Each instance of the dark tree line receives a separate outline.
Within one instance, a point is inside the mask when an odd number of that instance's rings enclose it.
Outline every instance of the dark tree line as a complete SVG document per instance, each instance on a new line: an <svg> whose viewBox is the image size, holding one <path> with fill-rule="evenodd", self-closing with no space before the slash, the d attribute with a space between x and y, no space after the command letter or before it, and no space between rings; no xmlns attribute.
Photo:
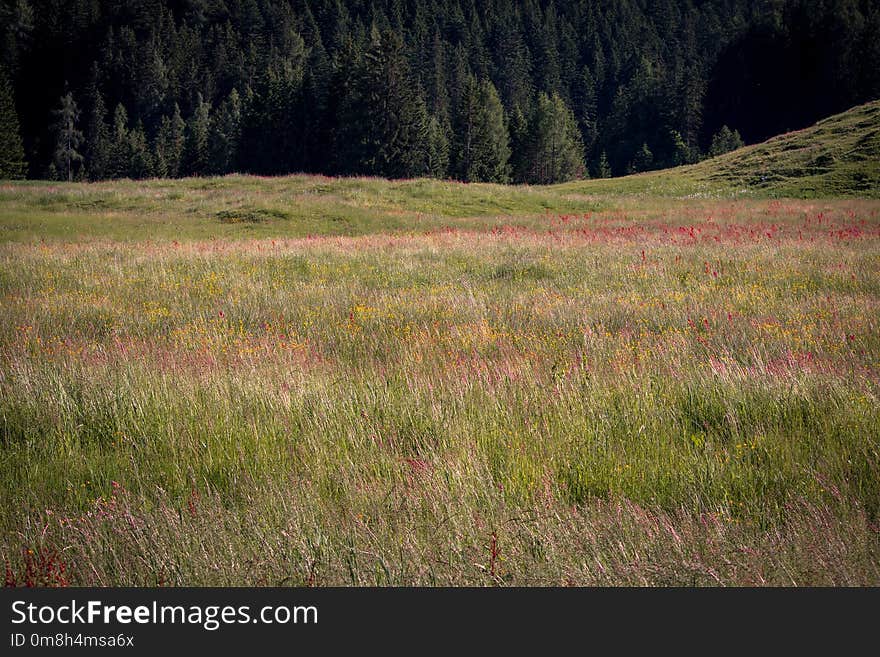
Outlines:
<svg viewBox="0 0 880 657"><path fill-rule="evenodd" d="M429 176L474 181L546 183L586 176L602 177L692 162L808 123L880 94L880 4L867 0L449 0L0 0L0 177L54 177L66 179L206 175L239 171L274 175L298 171L402 177Z"/></svg>

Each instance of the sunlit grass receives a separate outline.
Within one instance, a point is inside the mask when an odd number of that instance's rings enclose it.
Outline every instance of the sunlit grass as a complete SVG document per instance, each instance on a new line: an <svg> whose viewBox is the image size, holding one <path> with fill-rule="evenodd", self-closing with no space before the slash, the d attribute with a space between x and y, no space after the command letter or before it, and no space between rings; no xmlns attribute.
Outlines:
<svg viewBox="0 0 880 657"><path fill-rule="evenodd" d="M880 385L880 205L873 201L674 200L643 197L591 198L551 189L495 190L433 182L334 181L302 177L272 180L233 177L200 181L4 187L0 213L7 231L0 249L0 546L18 583L35 571L49 584L45 563L65 563L64 581L79 584L863 584L880 582Z"/></svg>

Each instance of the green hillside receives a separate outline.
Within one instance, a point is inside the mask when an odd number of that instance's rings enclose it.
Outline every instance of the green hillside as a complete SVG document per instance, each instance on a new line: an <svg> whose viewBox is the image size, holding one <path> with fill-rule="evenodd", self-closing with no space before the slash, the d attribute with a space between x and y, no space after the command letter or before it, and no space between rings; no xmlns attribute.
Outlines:
<svg viewBox="0 0 880 657"><path fill-rule="evenodd" d="M880 101L872 101L826 119L805 129L780 135L760 144L753 145L692 165L620 178L563 184L557 188L597 193L628 194L649 194L681 196L747 195L751 196L808 198L827 197L880 197Z"/></svg>
<svg viewBox="0 0 880 657"><path fill-rule="evenodd" d="M877 197L880 193L880 101L874 101L826 119L806 129L778 136L758 145L750 146L722 156L705 161L694 167L695 173L709 182L745 188L774 195L799 197L836 196L868 196Z"/></svg>

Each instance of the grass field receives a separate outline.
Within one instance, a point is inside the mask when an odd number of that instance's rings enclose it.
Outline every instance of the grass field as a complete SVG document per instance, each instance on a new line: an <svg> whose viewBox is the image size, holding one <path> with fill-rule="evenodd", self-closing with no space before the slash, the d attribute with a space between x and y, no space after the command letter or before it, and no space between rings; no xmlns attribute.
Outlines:
<svg viewBox="0 0 880 657"><path fill-rule="evenodd" d="M89 184L7 183L0 186L0 546L8 584L64 585L648 585L880 584L880 203L875 186L838 199L769 199L774 193L808 196L841 175L876 176L876 161L838 161L840 168L741 189L735 162L752 169L752 147L710 163L623 179L538 188L312 177L207 179ZM875 117L864 133L877 135L875 104L854 110Z"/></svg>

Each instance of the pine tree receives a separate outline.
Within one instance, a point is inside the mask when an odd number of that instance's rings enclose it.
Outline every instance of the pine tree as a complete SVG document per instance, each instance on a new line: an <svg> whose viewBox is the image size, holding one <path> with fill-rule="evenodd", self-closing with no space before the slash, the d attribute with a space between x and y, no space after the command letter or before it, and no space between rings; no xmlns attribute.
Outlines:
<svg viewBox="0 0 880 657"><path fill-rule="evenodd" d="M628 167L628 172L633 173L644 172L650 170L654 161L654 157L652 152L646 143L643 143L634 155L632 160Z"/></svg>
<svg viewBox="0 0 880 657"><path fill-rule="evenodd" d="M595 80L588 66L584 66L582 70L575 99L578 109L577 117L581 130L586 155L589 159L598 139L598 101Z"/></svg>
<svg viewBox="0 0 880 657"><path fill-rule="evenodd" d="M395 33L388 31L381 33L374 29L370 47L364 55L356 92L361 111L360 152L360 165L365 173L395 178L415 176L424 171L426 154L425 149L428 133L428 117L426 104L414 84L403 50L403 42Z"/></svg>
<svg viewBox="0 0 880 657"><path fill-rule="evenodd" d="M443 179L447 177L449 166L449 140L447 135L450 129L434 116L429 118L426 166L426 175L433 178Z"/></svg>
<svg viewBox="0 0 880 657"><path fill-rule="evenodd" d="M600 155L596 169L596 178L608 178L612 177L612 171L605 151L603 150Z"/></svg>
<svg viewBox="0 0 880 657"><path fill-rule="evenodd" d="M303 99L303 86L307 53L303 39L298 33L293 32L286 36L289 40L286 57L273 53L254 86L246 89L242 109L239 161L252 171L267 174L287 173L302 163L305 146L303 142L304 118L301 114Z"/></svg>
<svg viewBox="0 0 880 657"><path fill-rule="evenodd" d="M103 97L100 93L96 93L86 133L87 141L87 163L88 175L91 180L99 180L107 178L111 147L111 134L106 122L107 109L104 103Z"/></svg>
<svg viewBox="0 0 880 657"><path fill-rule="evenodd" d="M209 172L210 163L209 142L209 137L211 129L211 108L209 104L199 92L195 109L186 126L186 134L183 159L183 172L188 175L203 175Z"/></svg>
<svg viewBox="0 0 880 657"><path fill-rule="evenodd" d="M129 177L136 179L149 178L153 173L153 159L149 148L144 129L143 124L139 121L135 128L130 131L129 136L129 154L128 173Z"/></svg>
<svg viewBox="0 0 880 657"><path fill-rule="evenodd" d="M541 92L531 121L528 143L530 166L528 178L529 182L541 184L549 184L565 181L584 176L586 171L583 153L583 146L574 116L557 92L550 96Z"/></svg>
<svg viewBox="0 0 880 657"><path fill-rule="evenodd" d="M344 38L333 62L327 97L327 108L321 127L321 135L330 146L329 151L324 157L324 162L328 171L339 174L354 173L358 171L362 148L360 143L361 135L358 115L361 107L359 93L358 74L362 65L362 53L353 38Z"/></svg>
<svg viewBox="0 0 880 657"><path fill-rule="evenodd" d="M161 120L155 143L155 165L157 175L175 178L180 175L183 155L185 146L185 123L181 115L179 107L175 102L173 113L171 117L163 116Z"/></svg>
<svg viewBox="0 0 880 657"><path fill-rule="evenodd" d="M669 163L673 166L679 166L694 161L691 149L685 141L681 134L676 130L669 129L668 140L670 142L671 160Z"/></svg>
<svg viewBox="0 0 880 657"><path fill-rule="evenodd" d="M68 92L60 100L60 106L53 113L56 118L53 126L56 142L53 160L57 174L63 176L72 183L75 168L84 158L78 150L83 141L83 135L76 125L79 119L79 109L73 98L72 93Z"/></svg>
<svg viewBox="0 0 880 657"><path fill-rule="evenodd" d="M242 110L240 97L237 90L233 88L229 96L218 108L211 122L209 139L210 163L210 170L214 173L228 173L236 166L241 127L241 114Z"/></svg>
<svg viewBox="0 0 880 657"><path fill-rule="evenodd" d="M441 122L449 119L449 103L446 66L446 48L438 27L434 32L431 45L430 69L427 78L427 100L431 113Z"/></svg>
<svg viewBox="0 0 880 657"><path fill-rule="evenodd" d="M467 182L486 182L507 183L510 177L510 140L505 113L498 94L493 84L487 78L479 82L471 75L461 95L460 104L456 113L457 117L455 155L455 173L458 178Z"/></svg>
<svg viewBox="0 0 880 657"><path fill-rule="evenodd" d="M106 174L108 178L121 178L130 176L129 168L131 163L131 141L128 126L128 114L123 104L119 103L114 112L114 117L111 143Z"/></svg>
<svg viewBox="0 0 880 657"><path fill-rule="evenodd" d="M17 179L24 178L26 171L26 163L20 134L18 117L15 108L12 88L1 69L0 72L0 179Z"/></svg>
<svg viewBox="0 0 880 657"><path fill-rule="evenodd" d="M727 125L723 125L722 127L713 137L709 151L709 156L713 157L741 148L744 144L738 131L730 129Z"/></svg>
<svg viewBox="0 0 880 657"><path fill-rule="evenodd" d="M510 115L509 127L511 150L510 162L512 179L517 183L527 182L530 168L529 135L529 128L526 116L519 105L515 105Z"/></svg>

